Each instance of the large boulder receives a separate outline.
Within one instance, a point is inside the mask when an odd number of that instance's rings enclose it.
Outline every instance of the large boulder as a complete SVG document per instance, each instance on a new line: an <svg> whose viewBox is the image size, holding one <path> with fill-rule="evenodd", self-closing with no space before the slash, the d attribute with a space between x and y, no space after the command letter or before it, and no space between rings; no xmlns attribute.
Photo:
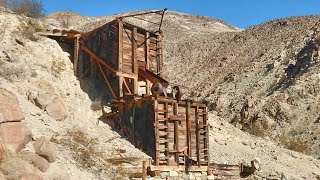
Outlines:
<svg viewBox="0 0 320 180"><path fill-rule="evenodd" d="M0 180L7 180L7 179L2 171L0 171Z"/></svg>
<svg viewBox="0 0 320 180"><path fill-rule="evenodd" d="M1 143L3 143L9 151L14 152L16 153L21 151L25 146L26 144L32 140L32 134L30 130L24 123L20 122L12 122L10 123L4 123L0 124L0 139Z"/></svg>
<svg viewBox="0 0 320 180"><path fill-rule="evenodd" d="M13 158L9 158L2 162L0 166L0 169L5 175L8 179L22 179L20 178L27 174L37 174L41 172L33 166L33 165L26 161L18 157L11 157Z"/></svg>
<svg viewBox="0 0 320 180"><path fill-rule="evenodd" d="M14 121L20 121L24 119L25 118L20 108L18 100L16 96L11 92L5 89L1 88L0 89L0 123Z"/></svg>
<svg viewBox="0 0 320 180"><path fill-rule="evenodd" d="M45 109L47 105L51 103L55 98L56 97L52 95L47 93L41 93L43 94L39 94L35 97L34 101L35 105L42 109Z"/></svg>
<svg viewBox="0 0 320 180"><path fill-rule="evenodd" d="M0 160L1 160L7 157L8 153L8 151L5 145L6 144L0 143ZM1 177L0 179L1 180Z"/></svg>
<svg viewBox="0 0 320 180"><path fill-rule="evenodd" d="M33 145L36 153L37 154L43 157L49 161L50 162L54 162L56 160L56 156L55 147L53 143L47 138L42 136L43 137L38 138Z"/></svg>
<svg viewBox="0 0 320 180"><path fill-rule="evenodd" d="M47 160L40 156L31 152L22 152L20 156L21 156L21 158L29 162L35 166L36 167L43 172L46 172L50 166L50 164Z"/></svg>
<svg viewBox="0 0 320 180"><path fill-rule="evenodd" d="M59 121L63 120L67 117L68 113L66 108L63 102L59 99L54 99L53 101L46 106L46 110L49 116L50 116L55 119Z"/></svg>

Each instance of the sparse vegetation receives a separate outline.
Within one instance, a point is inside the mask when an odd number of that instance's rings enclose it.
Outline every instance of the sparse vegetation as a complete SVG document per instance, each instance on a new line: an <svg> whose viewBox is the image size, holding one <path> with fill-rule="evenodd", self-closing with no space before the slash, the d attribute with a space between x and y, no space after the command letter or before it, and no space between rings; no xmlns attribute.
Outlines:
<svg viewBox="0 0 320 180"><path fill-rule="evenodd" d="M84 170L88 170L98 176L102 178L104 173L106 169L115 168L113 176L114 179L122 179L121 174L121 170L111 166L104 158L103 151L100 151L96 146L98 143L98 139L93 138L89 138L86 134L80 131L76 130L69 130L66 135L60 136L57 135L51 138L51 141L62 146L71 151L73 159L78 167Z"/></svg>
<svg viewBox="0 0 320 180"><path fill-rule="evenodd" d="M306 153L309 151L311 146L310 145L308 142L299 138L295 138L286 134L283 134L278 137L278 139L279 143L283 145L286 148L295 151L299 152Z"/></svg>
<svg viewBox="0 0 320 180"><path fill-rule="evenodd" d="M61 60L56 60L58 61L53 61L53 63L51 67L51 69L54 73L54 75L57 75L66 70L66 66L65 62Z"/></svg>
<svg viewBox="0 0 320 180"><path fill-rule="evenodd" d="M41 24L36 20L31 19L29 20L24 24L22 23L19 28L20 30L20 34L21 32L22 36L33 41L37 41L38 39L38 38L34 33L38 32L42 30L43 30L43 28Z"/></svg>
<svg viewBox="0 0 320 180"><path fill-rule="evenodd" d="M246 123L248 124L243 124L242 129L243 130L253 135L260 137L264 137L268 135L268 127L265 126L260 124L261 123Z"/></svg>
<svg viewBox="0 0 320 180"><path fill-rule="evenodd" d="M29 17L38 18L43 16L44 14L44 7L42 1L43 0L2 0L0 1L0 5L2 4L4 5L13 11L18 14L22 14Z"/></svg>

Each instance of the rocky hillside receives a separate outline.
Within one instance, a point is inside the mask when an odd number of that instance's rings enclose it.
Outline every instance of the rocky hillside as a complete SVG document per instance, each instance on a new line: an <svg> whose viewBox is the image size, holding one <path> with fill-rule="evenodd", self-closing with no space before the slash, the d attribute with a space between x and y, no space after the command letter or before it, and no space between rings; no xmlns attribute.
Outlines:
<svg viewBox="0 0 320 180"><path fill-rule="evenodd" d="M319 93L320 89L319 66L320 59L319 54L320 16L309 16L307 17L297 17L275 20L250 28L241 32L223 33L204 36L198 36L191 41L168 41L166 45L167 49L166 74L170 79L187 87L186 96L204 99L211 101L211 110L216 111L218 116L226 119L240 128L258 136L271 138L279 142L287 148L313 155L316 158L320 158L319 121ZM178 51L184 53L173 53Z"/></svg>
<svg viewBox="0 0 320 180"><path fill-rule="evenodd" d="M219 20L173 12L168 12L164 20L163 30L165 35L165 75L172 81L185 87L185 96L197 99L207 99L211 101L210 128L210 152L211 160L220 163L237 164L255 159L261 163L260 171L249 179L273 178L300 179L320 179L320 161L314 157L318 157L317 148L318 137L317 114L319 99L317 86L319 82L318 60L315 52L318 45L314 43L317 33L313 27L320 17L299 17L273 21L243 31ZM74 76L68 53L64 52L54 40L38 36L35 32L42 29L65 28L87 31L108 21L119 15L108 17L84 17L69 13L55 13L40 20L36 20L17 15L0 7L0 159L0 176L4 176L8 179L34 178L51 179L129 179L121 166L111 163L110 159L122 157L147 157L144 153L134 147L119 134L113 131L111 127L98 121L101 112L92 110L95 98L101 94L91 95L97 92ZM302 146L297 150L313 155L313 157L286 149L292 147ZM234 127L231 123L260 137L253 136ZM138 22L131 19L134 24Z"/></svg>
<svg viewBox="0 0 320 180"><path fill-rule="evenodd" d="M7 179L39 178L46 179L104 179L110 177L109 179L123 179L126 175L124 171L118 170L118 166L109 162L110 158L129 157L147 157L144 153L137 149L117 133L111 130L111 127L103 123L97 123L101 112L92 110L92 101L82 88L78 79L73 76L72 64L67 53L62 50L56 41L38 36L34 30L44 28L44 24L40 21L16 15L0 7L0 123L0 148L0 175L4 174Z"/></svg>

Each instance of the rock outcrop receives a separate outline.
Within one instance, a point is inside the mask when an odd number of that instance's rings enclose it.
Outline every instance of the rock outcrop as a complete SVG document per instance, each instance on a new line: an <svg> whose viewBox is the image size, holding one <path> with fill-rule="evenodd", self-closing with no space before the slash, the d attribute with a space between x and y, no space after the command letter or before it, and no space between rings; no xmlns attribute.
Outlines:
<svg viewBox="0 0 320 180"><path fill-rule="evenodd" d="M32 133L31 131L24 123L20 122L14 122L10 123L4 123L0 124L0 139L1 141L7 148L9 150L12 152L17 153L21 151L25 146L27 144L31 141L32 137Z"/></svg>
<svg viewBox="0 0 320 180"><path fill-rule="evenodd" d="M11 92L3 88L0 88L0 123L7 122L16 121L20 121L24 119L25 118L20 108L19 103L16 96Z"/></svg>
<svg viewBox="0 0 320 180"><path fill-rule="evenodd" d="M55 99L47 105L46 108L45 108L49 116L50 116L55 119L59 121L63 120L67 117L68 113L66 108L63 102L59 99Z"/></svg>
<svg viewBox="0 0 320 180"><path fill-rule="evenodd" d="M50 162L54 162L56 159L56 155L55 148L54 144L47 138L45 137L41 137L37 139L36 140L33 145L36 153L37 154L42 157L43 157L49 161Z"/></svg>

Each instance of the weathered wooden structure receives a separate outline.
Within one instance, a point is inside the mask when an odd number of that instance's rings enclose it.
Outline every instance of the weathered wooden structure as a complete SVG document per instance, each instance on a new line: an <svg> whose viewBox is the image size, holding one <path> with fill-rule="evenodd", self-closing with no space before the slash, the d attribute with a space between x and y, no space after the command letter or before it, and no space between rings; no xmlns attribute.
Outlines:
<svg viewBox="0 0 320 180"><path fill-rule="evenodd" d="M79 40L82 43L75 41L75 55L74 63L78 61L75 67L75 73L82 75L89 69L96 67L98 67L114 99L123 97L125 95L140 94L150 94L151 85L149 80L139 76L139 67L150 71L157 75L161 74L163 62L162 57L162 37L161 32L152 32L139 27L135 26L120 19L116 19L92 31L81 36Z"/></svg>
<svg viewBox="0 0 320 180"><path fill-rule="evenodd" d="M113 115L116 126L138 147L142 149L152 157L154 161L154 165L161 165L171 166L176 165L181 166L185 166L186 164L200 166L208 166L209 160L209 144L208 135L207 108L206 104L184 100L185 101L159 96L148 96L135 100L127 100L124 102L118 102L114 104L116 115ZM121 124L117 124L117 122L121 122Z"/></svg>
<svg viewBox="0 0 320 180"><path fill-rule="evenodd" d="M160 30L152 31L131 24L120 17L89 32L82 33L73 30L69 31L54 30L49 32L45 32L41 34L57 40L61 39L73 49L72 56L74 67L74 74L79 77L100 78L104 82L111 101L112 112L104 113L100 119L112 125L132 142L136 146L152 157L153 163L148 165L148 172L166 171L174 168L180 171L206 171L216 174L227 174L231 171L242 172L240 166L221 166L217 165L210 169L209 149L208 112L206 103L179 99L180 93L179 88L170 89L169 83L161 77L163 66L163 52L162 34ZM164 11L153 11L162 15L159 26L161 26ZM147 168L143 165L142 174L146 175ZM173 90L179 90L176 95Z"/></svg>

